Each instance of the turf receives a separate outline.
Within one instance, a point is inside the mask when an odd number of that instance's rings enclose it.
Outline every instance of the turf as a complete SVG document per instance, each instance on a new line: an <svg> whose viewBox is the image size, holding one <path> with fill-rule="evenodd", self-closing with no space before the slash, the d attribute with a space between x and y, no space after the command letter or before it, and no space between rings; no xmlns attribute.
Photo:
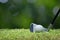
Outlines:
<svg viewBox="0 0 60 40"><path fill-rule="evenodd" d="M60 29L50 30L49 32L45 32L33 33L28 30L30 29L0 29L0 40L60 40Z"/></svg>

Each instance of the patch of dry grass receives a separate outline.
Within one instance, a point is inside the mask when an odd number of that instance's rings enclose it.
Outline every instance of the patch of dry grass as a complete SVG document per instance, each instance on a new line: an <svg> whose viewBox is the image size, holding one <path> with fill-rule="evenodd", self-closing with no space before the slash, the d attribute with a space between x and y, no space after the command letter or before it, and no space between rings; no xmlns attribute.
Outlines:
<svg viewBox="0 0 60 40"><path fill-rule="evenodd" d="M60 29L54 30L50 30L49 32L45 32L35 33L30 32L29 29L0 29L0 40L60 40Z"/></svg>

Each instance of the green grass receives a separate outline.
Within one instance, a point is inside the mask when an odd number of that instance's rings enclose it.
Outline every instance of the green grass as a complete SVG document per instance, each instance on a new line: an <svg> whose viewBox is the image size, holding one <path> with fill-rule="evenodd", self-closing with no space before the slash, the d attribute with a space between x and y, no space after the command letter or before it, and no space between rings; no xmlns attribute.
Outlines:
<svg viewBox="0 0 60 40"><path fill-rule="evenodd" d="M60 29L54 30L50 30L49 32L45 32L35 33L30 32L29 29L0 29L0 40L60 40Z"/></svg>

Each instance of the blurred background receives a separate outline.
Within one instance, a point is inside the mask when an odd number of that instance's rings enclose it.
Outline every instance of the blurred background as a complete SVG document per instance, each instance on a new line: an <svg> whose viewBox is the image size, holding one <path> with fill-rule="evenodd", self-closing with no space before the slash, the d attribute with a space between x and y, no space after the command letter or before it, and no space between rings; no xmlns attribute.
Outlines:
<svg viewBox="0 0 60 40"><path fill-rule="evenodd" d="M11 29L20 28L26 28L24 29L30 28L30 24L33 23L40 24L46 27L46 29L51 22L56 14L56 13L58 10L60 6L60 0L0 0L0 29L3 28ZM53 26L55 26L52 28L57 28L55 29L60 28L60 15L58 15L58 16Z"/></svg>

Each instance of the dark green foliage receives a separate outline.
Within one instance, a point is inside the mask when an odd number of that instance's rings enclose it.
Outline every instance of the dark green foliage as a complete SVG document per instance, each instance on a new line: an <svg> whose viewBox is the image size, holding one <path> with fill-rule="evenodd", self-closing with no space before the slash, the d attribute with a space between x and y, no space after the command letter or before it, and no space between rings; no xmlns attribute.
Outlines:
<svg viewBox="0 0 60 40"><path fill-rule="evenodd" d="M31 23L33 22L37 24L41 24L46 27L48 26L54 17L54 15L52 11L55 6L57 6L55 5L60 6L59 3L57 3L59 0L58 1L54 0L49 0L51 1L47 0L36 0L36 2L30 3L26 1L28 0L9 0L9 2L4 4L0 3L0 28L29 28ZM58 19L55 21L54 27L56 28L60 28L60 24L59 26L60 22L59 24L60 20L59 22L60 18L56 18ZM59 17L60 17L60 16L59 15ZM57 26L59 27L56 27ZM57 4L58 4L58 5L57 5Z"/></svg>

